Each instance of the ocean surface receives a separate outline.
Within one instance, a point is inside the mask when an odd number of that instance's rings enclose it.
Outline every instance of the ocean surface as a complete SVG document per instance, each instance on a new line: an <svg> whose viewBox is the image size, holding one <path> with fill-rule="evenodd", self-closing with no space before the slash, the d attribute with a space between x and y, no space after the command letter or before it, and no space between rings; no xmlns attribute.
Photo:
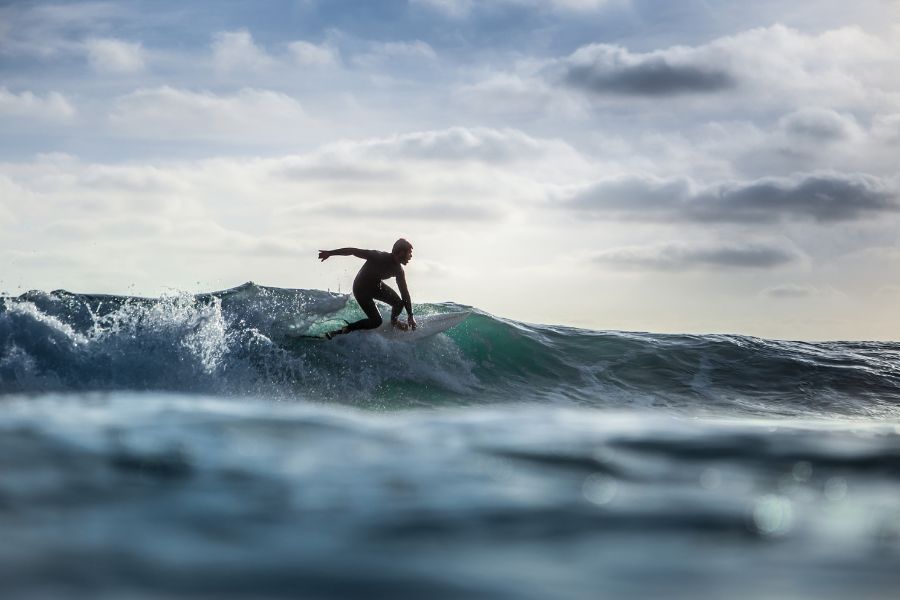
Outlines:
<svg viewBox="0 0 900 600"><path fill-rule="evenodd" d="M0 299L0 594L4 598L178 598L525 598L896 598L900 584L900 343L774 341L735 335L669 335L590 330L522 323L452 303L416 305L418 315L471 310L470 319L445 333L412 344L362 332L326 341L288 338L289 334L316 333L337 319L362 316L353 299L334 293L247 285L220 292L153 299L37 291Z"/></svg>

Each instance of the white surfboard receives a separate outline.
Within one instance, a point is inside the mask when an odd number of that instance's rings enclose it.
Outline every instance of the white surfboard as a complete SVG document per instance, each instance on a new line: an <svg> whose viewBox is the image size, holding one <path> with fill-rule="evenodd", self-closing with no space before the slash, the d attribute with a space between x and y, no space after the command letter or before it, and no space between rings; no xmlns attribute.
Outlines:
<svg viewBox="0 0 900 600"><path fill-rule="evenodd" d="M378 328L374 332L389 339L401 341L415 341L441 333L461 323L471 314L468 310L416 317L417 329L404 331L392 326L388 319Z"/></svg>

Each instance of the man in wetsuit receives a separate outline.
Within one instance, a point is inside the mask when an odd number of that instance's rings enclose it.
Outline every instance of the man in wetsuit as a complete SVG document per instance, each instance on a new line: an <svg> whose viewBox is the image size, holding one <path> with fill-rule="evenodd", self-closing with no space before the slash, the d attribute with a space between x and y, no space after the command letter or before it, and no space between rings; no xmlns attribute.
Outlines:
<svg viewBox="0 0 900 600"><path fill-rule="evenodd" d="M391 322L393 326L403 330L410 328L415 329L417 325L413 315L411 300L407 286L403 266L411 260L413 246L406 240L402 238L395 242L390 253L381 251L352 248L344 248L328 251L320 249L318 257L322 262L331 256L355 256L366 261L356 276L353 285L353 295L368 318L348 324L341 329L326 333L328 340L337 335L365 329L373 329L380 326L383 320L375 304L375 300L387 303L392 307ZM382 281L391 277L396 277L401 296ZM407 323L402 323L397 319L404 307L407 313Z"/></svg>

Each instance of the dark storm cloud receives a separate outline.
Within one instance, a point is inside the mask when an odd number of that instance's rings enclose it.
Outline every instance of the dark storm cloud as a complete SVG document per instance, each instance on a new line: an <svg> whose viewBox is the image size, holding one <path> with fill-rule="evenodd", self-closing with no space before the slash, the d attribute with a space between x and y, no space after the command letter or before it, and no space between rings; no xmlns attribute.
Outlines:
<svg viewBox="0 0 900 600"><path fill-rule="evenodd" d="M632 65L576 65L569 67L565 73L565 80L569 85L596 93L654 96L662 96L689 93L709 93L732 88L736 83L734 78L724 71L692 65L674 65L667 62L665 58L657 57Z"/></svg>
<svg viewBox="0 0 900 600"><path fill-rule="evenodd" d="M699 268L728 269L758 269L778 267L793 262L799 258L797 251L791 248L775 244L750 242L742 244L672 244L644 247L615 248L601 252L594 257L595 262L621 268L629 268L659 270L683 270Z"/></svg>
<svg viewBox="0 0 900 600"><path fill-rule="evenodd" d="M787 219L807 219L824 223L851 221L900 209L896 187L884 180L867 174L811 174L797 178L765 178L750 182L731 183L699 188L686 179L663 180L636 176L597 183L575 195L564 203L567 207L582 214L631 220L709 222L752 224L769 224Z"/></svg>
<svg viewBox="0 0 900 600"><path fill-rule="evenodd" d="M781 217L805 217L821 222L834 222L855 220L878 213L898 211L897 191L878 178L862 175L845 175L835 174L809 176L800 180L763 179L752 183L725 187L718 190L701 194L696 198L694 216L698 220L768 222Z"/></svg>
<svg viewBox="0 0 900 600"><path fill-rule="evenodd" d="M654 97L693 93L713 93L734 88L738 84L735 76L720 65L714 64L709 57L695 53L688 54L665 51L642 54L635 54L622 47L600 44L583 47L560 63L558 75L567 85L596 94L648 96Z"/></svg>

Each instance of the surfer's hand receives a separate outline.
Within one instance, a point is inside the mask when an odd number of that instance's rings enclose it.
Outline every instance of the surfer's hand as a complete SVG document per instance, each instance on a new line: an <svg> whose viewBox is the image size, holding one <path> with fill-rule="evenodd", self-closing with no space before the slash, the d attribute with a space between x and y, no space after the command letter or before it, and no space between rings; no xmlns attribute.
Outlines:
<svg viewBox="0 0 900 600"><path fill-rule="evenodd" d="M330 251L320 250L318 256L319 259L324 262L325 260L331 256L331 255Z"/></svg>
<svg viewBox="0 0 900 600"><path fill-rule="evenodd" d="M417 324L413 316L411 314L407 319L407 323L409 327L413 330L417 329Z"/></svg>

